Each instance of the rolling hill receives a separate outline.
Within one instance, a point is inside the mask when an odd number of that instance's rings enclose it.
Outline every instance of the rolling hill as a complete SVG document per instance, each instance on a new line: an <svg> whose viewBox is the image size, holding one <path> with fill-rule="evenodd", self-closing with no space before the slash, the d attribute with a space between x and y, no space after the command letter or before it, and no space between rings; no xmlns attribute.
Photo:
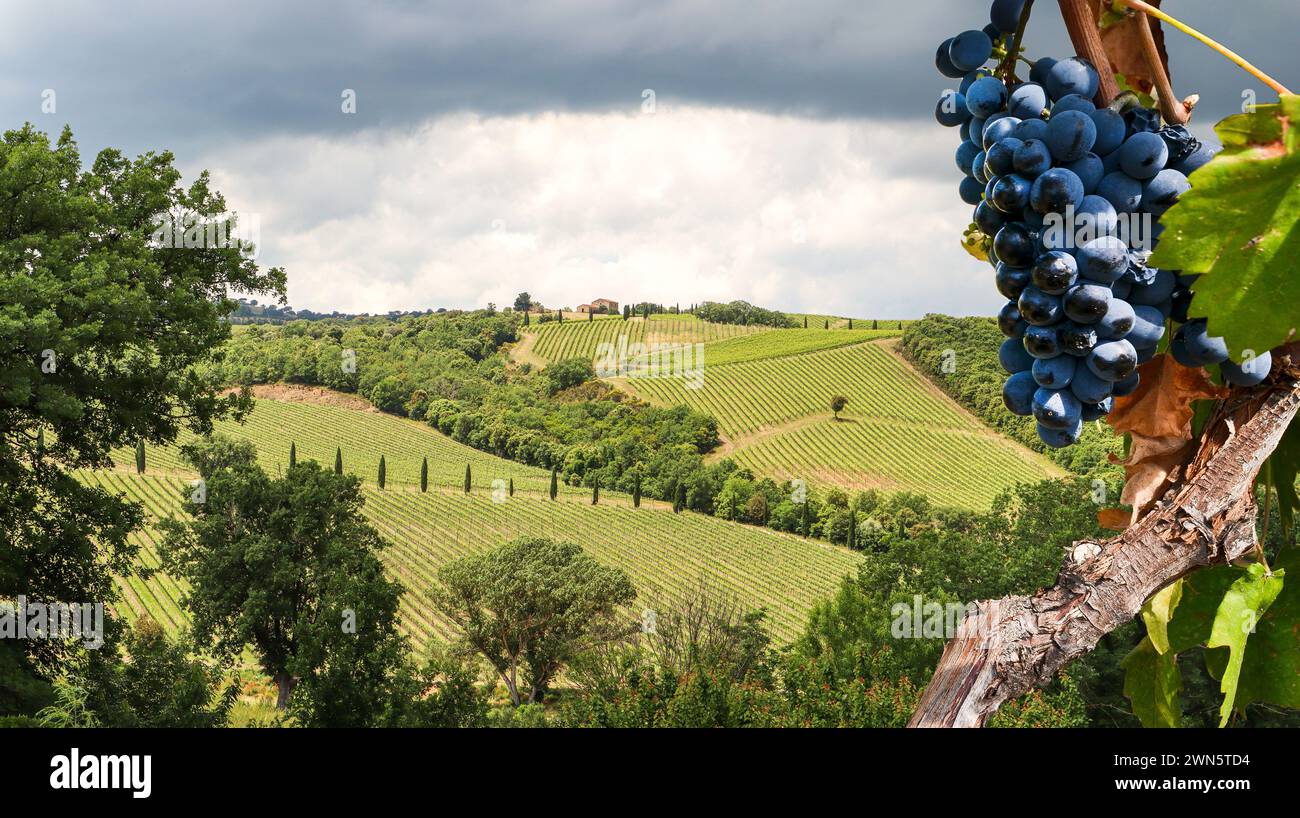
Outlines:
<svg viewBox="0 0 1300 818"><path fill-rule="evenodd" d="M366 515L394 547L383 556L392 574L409 588L402 605L403 628L420 644L452 635L449 625L434 612L427 596L438 567L447 560L526 534L575 541L600 561L626 570L639 590L636 606L654 609L704 580L735 595L746 608L767 607L775 635L789 640L801 629L811 604L833 592L841 576L854 571L862 557L846 549L692 513L675 514L664 504L646 500L638 510L624 494L602 493L599 505L591 506L589 489L562 487L558 501L548 500L549 473L488 455L450 440L424 424L376 412L310 402L260 399L246 424L221 423L218 431L255 442L263 465L273 473L287 463L290 442L296 442L298 457L332 465L336 446L343 449L345 468L365 480ZM176 513L194 475L184 468L174 447L148 450L146 474L124 467L134 459L130 451L117 452L118 469L79 473L80 479L143 502L152 520ZM148 578L132 577L120 581L128 617L147 612L171 631L183 625L182 585L162 573ZM158 535L150 528L137 533L143 565L156 567ZM430 491L421 494L417 485L421 458L428 456L430 465ZM387 488L379 490L374 479L380 454L386 456ZM516 494L492 490L493 479L514 480ZM468 495L462 491L466 463L473 469L474 490ZM319 390L301 390L312 401L320 397ZM295 390L279 387L278 395L291 396Z"/></svg>

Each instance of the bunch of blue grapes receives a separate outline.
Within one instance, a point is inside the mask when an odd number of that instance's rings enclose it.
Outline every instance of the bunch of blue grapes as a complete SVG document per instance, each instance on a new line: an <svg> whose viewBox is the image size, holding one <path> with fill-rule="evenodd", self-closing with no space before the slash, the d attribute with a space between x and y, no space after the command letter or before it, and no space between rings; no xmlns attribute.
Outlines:
<svg viewBox="0 0 1300 818"><path fill-rule="evenodd" d="M997 48L1010 50L1025 0L994 0L989 27L963 32L941 43L935 59L940 74L962 82L941 96L935 114L941 125L960 129L963 138L955 158L963 174L959 196L974 208L973 223L988 239L996 286L1007 301L997 320L1006 337L998 356L1008 375L1002 395L1009 412L1035 418L1040 439L1058 449L1076 443L1085 423L1108 415L1116 398L1131 394L1141 380L1136 367L1154 356L1169 326L1177 326L1167 346L1176 361L1187 367L1220 366L1224 381L1245 387L1259 384L1272 368L1268 352L1238 364L1230 361L1224 339L1208 335L1206 321L1188 316L1195 277L1147 265L1161 230L1158 219L1190 187L1189 176L1212 159L1217 149L1196 139L1183 126L1163 126L1158 112L1137 105L1132 96L1103 109L1093 104L1101 80L1095 67L1082 58L1036 60L1026 82L1006 83L986 67Z"/></svg>

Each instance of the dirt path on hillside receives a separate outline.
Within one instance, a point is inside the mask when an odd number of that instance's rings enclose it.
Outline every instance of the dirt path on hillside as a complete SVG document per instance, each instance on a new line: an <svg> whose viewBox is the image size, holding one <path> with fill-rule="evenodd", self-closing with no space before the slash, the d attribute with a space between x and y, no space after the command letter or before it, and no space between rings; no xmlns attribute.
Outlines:
<svg viewBox="0 0 1300 818"><path fill-rule="evenodd" d="M538 332L525 332L519 341L512 344L509 350L509 358L517 364L529 364L536 368L544 368L548 362L534 351L539 336Z"/></svg>

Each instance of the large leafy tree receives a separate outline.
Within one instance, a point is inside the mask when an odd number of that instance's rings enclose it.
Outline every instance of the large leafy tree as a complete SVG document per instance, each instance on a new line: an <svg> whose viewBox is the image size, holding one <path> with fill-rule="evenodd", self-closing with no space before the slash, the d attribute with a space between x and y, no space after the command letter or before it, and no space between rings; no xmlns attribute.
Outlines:
<svg viewBox="0 0 1300 818"><path fill-rule="evenodd" d="M486 658L506 685L514 705L526 700L531 703L541 700L557 673L578 653L600 643L621 638L628 624L619 620L618 609L635 599L636 591L627 575L619 569L603 567L576 545L539 538L520 538L487 551L448 563L437 572L441 585L433 592L436 607L462 630L464 642Z"/></svg>
<svg viewBox="0 0 1300 818"><path fill-rule="evenodd" d="M113 573L130 572L135 550L126 537L142 521L139 507L72 479L68 470L112 466L111 450L141 441L168 443L183 429L206 433L219 416L244 413L251 403L245 395L218 396L215 380L199 364L212 361L230 330L222 318L237 306L227 295L233 290L283 297L285 278L280 269L260 270L237 238L223 247L175 249L152 242L160 214L189 219L219 218L227 208L204 174L184 188L170 153L147 153L133 160L112 149L102 151L87 169L68 129L56 141L29 126L6 132L0 142L0 596L101 603L114 599ZM23 709L18 691L30 677L54 678L71 647L55 639L0 644L0 709Z"/></svg>
<svg viewBox="0 0 1300 818"><path fill-rule="evenodd" d="M189 520L164 520L163 561L168 570L190 582L191 590L186 599L196 641L223 657L235 656L248 646L277 686L279 708L291 707L302 724L374 725L391 706L407 647L396 626L401 587L385 577L378 554L388 545L360 514L364 500L357 477L336 475L312 461L296 464L282 478L272 479L256 464L252 445L220 438L182 448L206 484L205 503L186 503Z"/></svg>

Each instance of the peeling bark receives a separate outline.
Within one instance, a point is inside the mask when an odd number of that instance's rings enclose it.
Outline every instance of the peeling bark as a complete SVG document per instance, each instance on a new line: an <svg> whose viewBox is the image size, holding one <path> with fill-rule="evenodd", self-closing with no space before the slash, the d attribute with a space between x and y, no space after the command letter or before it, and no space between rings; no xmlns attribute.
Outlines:
<svg viewBox="0 0 1300 818"><path fill-rule="evenodd" d="M1197 452L1179 480L1145 516L1119 536L1101 542L1079 541L1071 549L1055 585L1036 594L980 602L951 639L909 725L915 727L980 727L1006 701L1049 683L1064 664L1093 649L1103 636L1136 616L1147 598L1167 584L1199 568L1233 561L1255 547L1255 507L1252 489L1256 473L1275 448L1300 406L1300 373L1289 365L1283 379L1221 402L1205 432Z"/></svg>

